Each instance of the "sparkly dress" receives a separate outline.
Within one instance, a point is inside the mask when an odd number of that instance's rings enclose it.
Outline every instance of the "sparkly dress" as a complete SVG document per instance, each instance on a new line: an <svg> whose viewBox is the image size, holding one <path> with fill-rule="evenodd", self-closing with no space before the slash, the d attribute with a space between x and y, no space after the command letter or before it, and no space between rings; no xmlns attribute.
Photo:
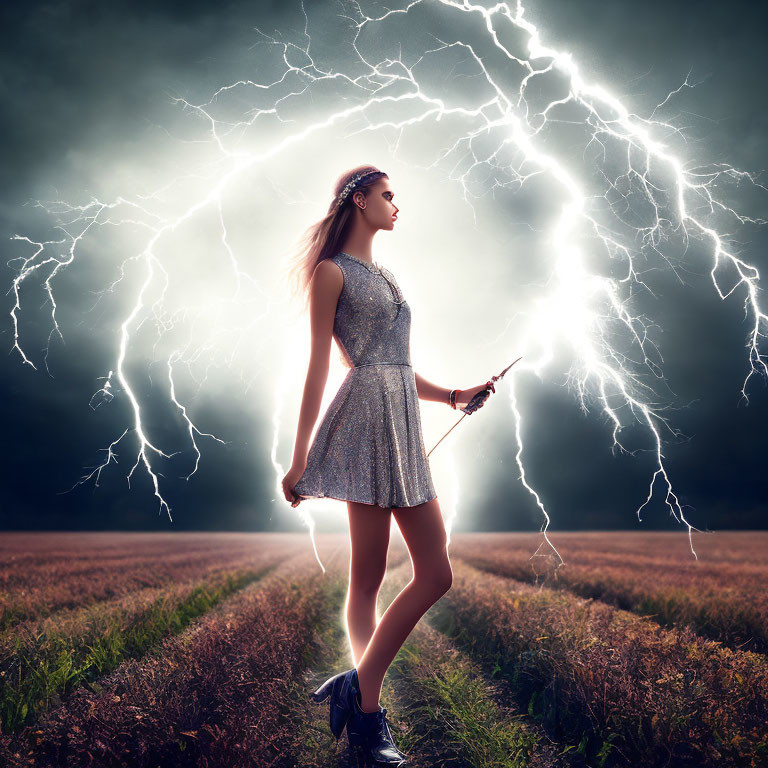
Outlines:
<svg viewBox="0 0 768 768"><path fill-rule="evenodd" d="M390 271L341 251L331 258L342 270L344 282L338 301L333 328L335 337L353 366L349 371L319 424L307 456L307 467L293 489L296 494L305 498L329 498L374 504L385 508L416 506L436 497L424 445L415 377L410 358L411 311Z"/></svg>

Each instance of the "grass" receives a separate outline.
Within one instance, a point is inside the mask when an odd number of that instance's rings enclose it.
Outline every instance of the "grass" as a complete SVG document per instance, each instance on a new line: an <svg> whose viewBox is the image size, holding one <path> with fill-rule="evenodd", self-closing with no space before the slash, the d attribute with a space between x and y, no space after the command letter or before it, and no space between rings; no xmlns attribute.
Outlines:
<svg viewBox="0 0 768 768"><path fill-rule="evenodd" d="M414 753L417 764L455 766L465 768L517 768L564 765L542 732L526 714L502 704L503 692L484 675L480 666L427 623L437 606L433 606L414 629L396 656L388 673L397 713L407 713L407 724L402 730L402 747ZM394 597L394 590L402 588L406 579L401 575L388 584L385 596L387 603Z"/></svg>

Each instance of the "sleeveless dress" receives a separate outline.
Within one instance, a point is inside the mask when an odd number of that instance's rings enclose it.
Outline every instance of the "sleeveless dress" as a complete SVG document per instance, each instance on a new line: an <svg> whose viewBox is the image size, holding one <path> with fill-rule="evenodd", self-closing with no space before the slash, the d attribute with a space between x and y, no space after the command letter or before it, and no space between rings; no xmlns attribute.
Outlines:
<svg viewBox="0 0 768 768"><path fill-rule="evenodd" d="M341 251L331 258L342 270L344 282L338 301L333 328L335 337L352 366L321 420L308 453L306 469L294 487L295 494L305 498L331 498L365 503L387 508L419 505L436 497L424 445L415 376L410 357L411 311L390 271Z"/></svg>

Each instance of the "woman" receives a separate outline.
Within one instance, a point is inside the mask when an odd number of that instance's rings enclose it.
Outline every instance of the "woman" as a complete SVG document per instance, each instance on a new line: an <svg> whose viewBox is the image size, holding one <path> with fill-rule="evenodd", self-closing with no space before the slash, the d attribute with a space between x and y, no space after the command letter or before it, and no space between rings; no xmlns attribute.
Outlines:
<svg viewBox="0 0 768 768"><path fill-rule="evenodd" d="M311 697L319 703L330 697L330 728L338 740L345 726L351 751L356 760L403 766L406 756L395 746L379 697L384 676L395 655L420 618L451 587L452 572L446 547L447 538L424 447L418 399L441 401L454 408L465 406L481 390L495 391L492 381L466 390L451 390L432 384L412 370L409 348L411 312L391 272L372 261L372 239L379 230L393 230L398 212L387 174L371 166L361 166L343 175L336 184L334 198L324 219L309 229L309 246L298 267L303 290L309 294L312 342L292 464L282 482L285 498L295 506L304 498L329 497L347 501L351 546L350 574L346 611L354 668L328 679ZM395 517L411 556L413 577L376 624L377 595L385 573L390 530L390 512ZM319 412L327 377L332 336L337 340L344 362L351 368L321 421L311 447L308 442Z"/></svg>

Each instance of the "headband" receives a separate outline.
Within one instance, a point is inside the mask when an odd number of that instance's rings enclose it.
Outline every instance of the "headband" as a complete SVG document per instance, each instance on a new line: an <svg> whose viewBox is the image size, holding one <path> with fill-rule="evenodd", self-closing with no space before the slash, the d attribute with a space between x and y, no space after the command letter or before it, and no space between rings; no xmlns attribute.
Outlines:
<svg viewBox="0 0 768 768"><path fill-rule="evenodd" d="M341 206L346 198L358 182L365 178L374 174L379 174L386 175L382 172L377 170L369 170L355 175L347 183L340 193L336 204L337 208Z"/></svg>

